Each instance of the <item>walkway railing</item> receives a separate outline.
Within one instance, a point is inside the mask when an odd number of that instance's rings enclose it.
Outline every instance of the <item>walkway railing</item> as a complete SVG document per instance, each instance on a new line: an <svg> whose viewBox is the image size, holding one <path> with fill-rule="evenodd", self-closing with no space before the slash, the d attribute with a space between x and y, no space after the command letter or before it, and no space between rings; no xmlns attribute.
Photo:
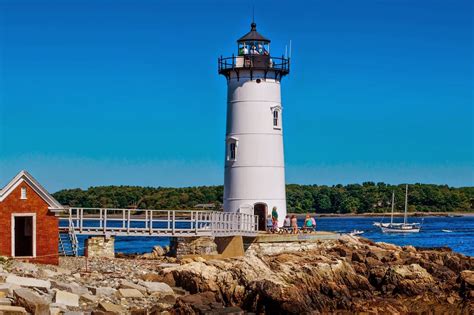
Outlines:
<svg viewBox="0 0 474 315"><path fill-rule="evenodd" d="M256 236L258 229L258 216L248 214L219 212L215 211L171 210L124 209L90 208L68 208L66 217L60 217L60 231L65 232L74 229L74 233L81 235L105 235L128 236L178 236L182 237L191 236L229 236L233 235Z"/></svg>
<svg viewBox="0 0 474 315"><path fill-rule="evenodd" d="M284 75L288 74L290 70L290 62L289 58L281 57L282 58L259 55L248 55L236 56L232 55L231 57L222 57L218 58L218 71L221 75L231 70L245 69L254 70L273 71L280 72Z"/></svg>

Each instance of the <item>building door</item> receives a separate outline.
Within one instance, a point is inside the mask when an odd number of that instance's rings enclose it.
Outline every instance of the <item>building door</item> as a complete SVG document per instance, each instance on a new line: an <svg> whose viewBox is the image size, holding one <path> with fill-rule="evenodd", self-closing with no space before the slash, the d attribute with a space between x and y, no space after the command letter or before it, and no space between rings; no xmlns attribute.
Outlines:
<svg viewBox="0 0 474 315"><path fill-rule="evenodd" d="M258 230L261 231L265 231L266 229L266 223L267 209L267 205L262 203L258 203L254 205L254 215L258 215Z"/></svg>
<svg viewBox="0 0 474 315"><path fill-rule="evenodd" d="M14 232L14 251L13 256L18 257L30 257L34 256L33 253L33 216L14 216L14 226L13 224Z"/></svg>

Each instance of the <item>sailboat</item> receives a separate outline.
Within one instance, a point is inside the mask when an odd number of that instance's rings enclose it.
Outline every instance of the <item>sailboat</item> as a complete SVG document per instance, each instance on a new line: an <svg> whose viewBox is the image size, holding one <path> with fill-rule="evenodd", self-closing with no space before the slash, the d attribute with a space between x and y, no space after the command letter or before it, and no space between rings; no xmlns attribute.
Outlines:
<svg viewBox="0 0 474 315"><path fill-rule="evenodd" d="M403 223L393 223L394 203L394 191L392 194L392 206L391 219L390 223L375 223L374 225L380 227L383 233L416 233L420 231L421 227L420 223L408 223L407 220L408 196L408 185L406 185L405 204L404 219Z"/></svg>

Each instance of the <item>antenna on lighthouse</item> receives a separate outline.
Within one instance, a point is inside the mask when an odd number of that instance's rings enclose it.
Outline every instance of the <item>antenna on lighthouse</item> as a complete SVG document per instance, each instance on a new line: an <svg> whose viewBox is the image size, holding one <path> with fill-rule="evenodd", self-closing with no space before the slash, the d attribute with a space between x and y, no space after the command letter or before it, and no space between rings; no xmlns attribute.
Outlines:
<svg viewBox="0 0 474 315"><path fill-rule="evenodd" d="M288 56L291 60L292 48L292 42L290 38L289 47L289 56Z"/></svg>
<svg viewBox="0 0 474 315"><path fill-rule="evenodd" d="M285 57L288 57L288 45L285 45Z"/></svg>

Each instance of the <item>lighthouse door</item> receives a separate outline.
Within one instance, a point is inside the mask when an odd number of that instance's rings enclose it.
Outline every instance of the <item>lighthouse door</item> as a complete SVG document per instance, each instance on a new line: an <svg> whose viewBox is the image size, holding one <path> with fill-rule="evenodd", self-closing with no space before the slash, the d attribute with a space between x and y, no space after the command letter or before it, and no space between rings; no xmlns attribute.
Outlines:
<svg viewBox="0 0 474 315"><path fill-rule="evenodd" d="M267 205L263 203L258 203L254 205L254 215L258 215L258 230L261 231L265 231L266 229L266 223L267 209Z"/></svg>

